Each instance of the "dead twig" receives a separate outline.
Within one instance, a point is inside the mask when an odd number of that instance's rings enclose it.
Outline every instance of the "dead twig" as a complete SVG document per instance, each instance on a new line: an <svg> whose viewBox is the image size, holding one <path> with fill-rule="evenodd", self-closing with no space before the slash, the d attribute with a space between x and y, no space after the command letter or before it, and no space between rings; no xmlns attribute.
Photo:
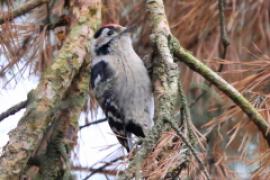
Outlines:
<svg viewBox="0 0 270 180"><path fill-rule="evenodd" d="M176 133L182 140L190 150L192 154L198 163L200 167L203 171L207 179L210 180L210 177L208 172L203 163L198 156L195 151L195 150L191 144L192 143L189 143L187 139L178 129L177 125L171 121L167 120L165 121L168 123L169 123Z"/></svg>
<svg viewBox="0 0 270 180"><path fill-rule="evenodd" d="M116 170L109 170L107 169L99 170L95 168L84 167L78 166L74 166L70 169L73 171L80 171L89 172L98 171L99 174L109 175L116 176L118 171Z"/></svg>
<svg viewBox="0 0 270 180"><path fill-rule="evenodd" d="M224 0L218 0L219 15L220 29L220 40L222 43L223 47L223 51L219 53L220 58L225 59L227 51L227 49L230 43L228 38L225 24L224 7ZM222 66L221 64L218 70L218 72L221 72L223 68L223 64Z"/></svg>
<svg viewBox="0 0 270 180"><path fill-rule="evenodd" d="M101 172L103 172L105 169L107 167L118 161L123 159L125 157L121 156L119 157L118 157L114 159L107 163L106 163L102 166L98 168L93 171L82 180L87 180L88 179L95 174ZM91 168L88 170L92 169L94 168Z"/></svg>
<svg viewBox="0 0 270 180"><path fill-rule="evenodd" d="M220 29L220 41L222 44L223 48L223 50L221 46L220 49L219 56L221 59L225 59L226 57L228 47L230 44L225 24L224 6L224 0L218 0L219 17ZM201 98L208 94L208 92L207 91L203 91L202 93L198 95L195 99L189 106L191 107L197 103ZM223 64L221 64L218 69L217 72L221 72L223 69ZM210 83L206 83L209 87L209 88L213 85Z"/></svg>
<svg viewBox="0 0 270 180"><path fill-rule="evenodd" d="M0 122L4 120L6 118L16 113L27 106L28 100L25 100L21 102L8 109L4 112L0 114Z"/></svg>
<svg viewBox="0 0 270 180"><path fill-rule="evenodd" d="M90 127L89 126L97 124L102 123L108 120L106 119L108 118L102 118L104 119L100 119L86 124L79 127L80 130L86 127Z"/></svg>

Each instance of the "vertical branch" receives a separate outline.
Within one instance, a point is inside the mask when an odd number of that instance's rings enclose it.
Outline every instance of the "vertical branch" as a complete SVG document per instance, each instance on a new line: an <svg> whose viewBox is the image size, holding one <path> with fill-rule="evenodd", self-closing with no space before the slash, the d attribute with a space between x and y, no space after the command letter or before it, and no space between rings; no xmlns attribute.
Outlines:
<svg viewBox="0 0 270 180"><path fill-rule="evenodd" d="M194 147L195 143L199 141L198 136L198 135L201 136L196 128L193 124L191 115L190 110L187 99L184 92L183 87L181 80L180 73L178 83L178 91L180 102L180 113L179 120L171 121L167 121L170 125L179 135L180 136L183 143L181 150L180 157L181 155L181 161L177 162L177 165L173 166L175 167L169 171L166 176L169 177L177 177L185 167L187 167L190 161L190 155L193 154L199 165L201 169L202 168L201 161L197 156L198 155L194 155L194 150L193 145ZM203 166L203 172L207 178L208 177L209 177L207 170ZM169 39L174 38L173 36Z"/></svg>
<svg viewBox="0 0 270 180"><path fill-rule="evenodd" d="M220 56L223 60L226 56L227 48L228 47L230 43L228 38L225 24L224 5L224 0L218 0L219 15L220 29L220 40L222 43L223 47L223 51L224 52L220 53ZM222 68L221 66L219 72L223 69Z"/></svg>
<svg viewBox="0 0 270 180"><path fill-rule="evenodd" d="M219 57L223 59L227 58L226 57L228 47L230 44L229 39L227 33L225 22L224 8L225 4L224 0L218 0L219 17L220 31L220 39L221 45L219 49ZM190 105L191 108L194 104L195 104L203 97L208 94L207 91L203 91L200 95L198 95ZM223 69L223 64L221 64L218 69L217 72L221 72ZM206 83L206 84L209 88L213 85L210 83Z"/></svg>
<svg viewBox="0 0 270 180"><path fill-rule="evenodd" d="M230 43L229 40L227 33L225 19L224 11L225 1L223 0L218 0L219 17L220 31L220 39L219 58L224 59L226 58L227 50ZM210 164L209 162L210 168L208 169L211 169L213 175L216 168L215 167L215 158L213 154L213 145L217 142L214 142L217 134L217 129L213 129L208 135L207 140L208 138L208 142L207 159L212 162ZM223 70L224 66L224 64L220 64L218 70L216 71L220 72ZM211 84L209 84L209 89L211 86Z"/></svg>
<svg viewBox="0 0 270 180"><path fill-rule="evenodd" d="M31 177L39 177L42 179L65 179L62 177L70 177L70 162L69 162L71 150L72 150L76 143L77 134L78 128L78 118L80 114L87 99L87 95L89 90L89 58L87 57L79 72L74 79L64 98L60 103L58 109L54 115L53 120L53 124L46 133L46 137L43 141L49 141L47 147L41 147L47 144L46 142L42 143L39 148L37 152L35 152L34 158L40 159L39 167L40 167L38 175L31 175Z"/></svg>
<svg viewBox="0 0 270 180"><path fill-rule="evenodd" d="M155 56L153 60L153 76L152 80L154 88L155 110L155 124L151 132L146 137L143 142L142 148L138 151L134 158L134 160L130 162L127 172L120 177L120 179L131 179L136 171L136 178L142 178L141 171L141 167L144 160L147 155L152 149L161 135L162 131L166 130L166 127L170 127L164 122L167 120L173 120L174 116L173 111L175 108L176 103L178 94L178 78L179 72L177 64L174 63L172 55L170 51L168 39L171 33L169 27L167 19L165 13L163 2L162 0L146 0L146 11L149 12L149 16L148 21L152 28L152 32L151 39L153 44L156 51Z"/></svg>

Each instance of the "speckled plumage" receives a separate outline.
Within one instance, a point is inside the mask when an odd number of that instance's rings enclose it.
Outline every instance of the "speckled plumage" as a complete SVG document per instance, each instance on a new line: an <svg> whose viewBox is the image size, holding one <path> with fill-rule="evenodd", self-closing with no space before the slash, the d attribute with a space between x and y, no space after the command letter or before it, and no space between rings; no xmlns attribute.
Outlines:
<svg viewBox="0 0 270 180"><path fill-rule="evenodd" d="M143 138L146 135L153 125L153 102L151 82L146 69L142 61L133 48L129 33L125 33L118 35L126 29L121 26L113 26L104 28L96 32L92 50L93 57L92 64L91 83L98 101L105 113L108 119L110 127L117 136L121 144L125 146L129 151L130 147L130 140L126 138L132 133ZM110 30L115 30L115 35L109 36L107 35Z"/></svg>

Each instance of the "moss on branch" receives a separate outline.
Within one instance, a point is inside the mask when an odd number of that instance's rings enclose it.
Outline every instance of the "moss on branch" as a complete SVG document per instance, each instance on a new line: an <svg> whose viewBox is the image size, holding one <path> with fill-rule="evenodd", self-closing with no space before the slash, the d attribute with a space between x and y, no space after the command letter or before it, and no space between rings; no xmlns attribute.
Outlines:
<svg viewBox="0 0 270 180"><path fill-rule="evenodd" d="M269 145L270 145L270 135L269 130L270 126L269 125L259 112L253 106L246 98L230 84L227 82L221 77L189 52L180 46L180 44L177 39L173 37L174 38L171 38L170 46L171 50L178 59L185 64L194 71L198 73L210 82L227 96L237 105L241 108L246 115L250 118L262 133Z"/></svg>
<svg viewBox="0 0 270 180"><path fill-rule="evenodd" d="M119 179L131 179L135 173L136 179L142 179L142 174L141 167L144 160L146 156L152 149L157 142L160 137L162 133L166 128L165 122L171 120L174 116L174 111L177 100L178 92L178 80L179 70L177 64L175 64L169 48L168 35L171 34L165 14L164 8L162 0L152 1L154 0L146 0L146 9L149 13L149 17L148 21L152 28L152 32L151 39L154 46L155 51L155 55L153 59L153 70L152 83L154 87L155 112L155 116L154 118L155 124L150 133L146 137L143 141L142 147L136 154L134 158L130 163L128 168L127 173L121 175Z"/></svg>
<svg viewBox="0 0 270 180"><path fill-rule="evenodd" d="M27 173L31 177L43 179L63 179L71 177L70 170L70 164L69 160L71 151L76 144L78 127L78 118L86 102L89 89L89 58L87 57L84 62L78 74L74 78L70 87L66 93L63 100L60 103L53 118L53 124L46 133L46 138L44 138L44 141L48 141L48 143L42 142L40 147L36 152L34 156L43 159L40 163L39 167L40 167L38 175ZM47 146L43 147L45 143ZM31 169L31 166L28 168Z"/></svg>
<svg viewBox="0 0 270 180"><path fill-rule="evenodd" d="M58 56L54 59L54 63L49 67L43 75L40 82L35 90L31 92L31 101L28 105L25 113L16 128L9 133L9 143L3 148L3 152L0 158L0 179L18 179L26 165L29 158L38 147L48 127L52 122L56 107L62 100L70 87L75 76L79 71L83 63L87 53L86 50L93 32L100 24L100 15L101 1L90 1L88 7L86 4L81 10L81 16L78 24L73 27L63 46L60 51Z"/></svg>

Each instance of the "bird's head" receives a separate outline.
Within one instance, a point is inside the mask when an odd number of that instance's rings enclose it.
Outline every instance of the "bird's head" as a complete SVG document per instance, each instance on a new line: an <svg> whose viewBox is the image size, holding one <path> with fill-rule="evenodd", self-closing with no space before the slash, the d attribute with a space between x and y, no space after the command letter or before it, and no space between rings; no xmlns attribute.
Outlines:
<svg viewBox="0 0 270 180"><path fill-rule="evenodd" d="M100 48L101 47L109 42L117 39L123 35L129 34L127 33L130 32L130 28L128 28L121 26L117 24L108 24L103 26L98 30L96 31L94 35L93 40L94 49Z"/></svg>

